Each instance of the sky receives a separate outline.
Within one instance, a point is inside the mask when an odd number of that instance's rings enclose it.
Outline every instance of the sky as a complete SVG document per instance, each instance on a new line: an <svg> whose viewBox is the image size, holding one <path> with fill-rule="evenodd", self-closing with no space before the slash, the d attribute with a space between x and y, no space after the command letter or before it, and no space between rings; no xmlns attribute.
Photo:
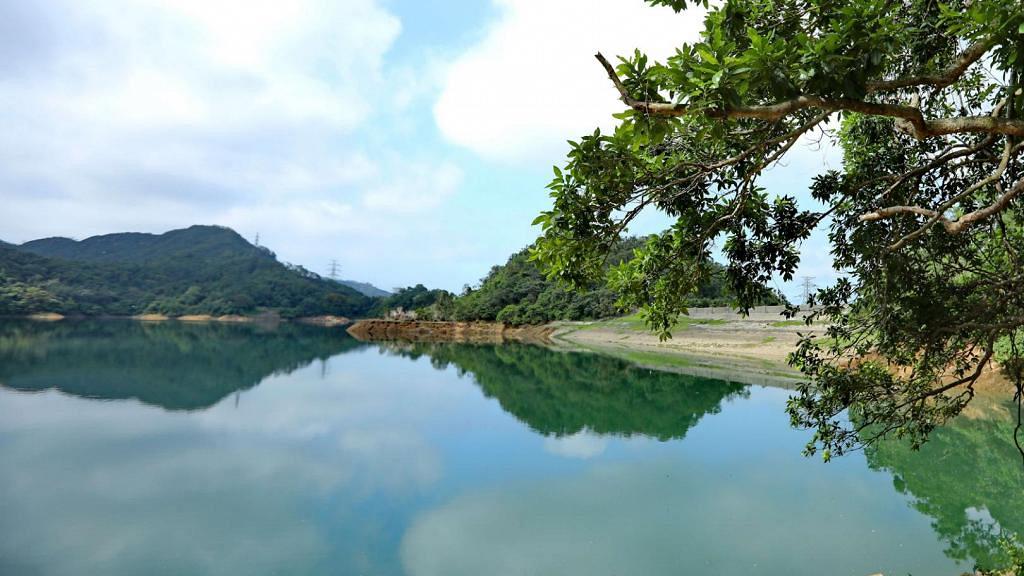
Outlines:
<svg viewBox="0 0 1024 576"><path fill-rule="evenodd" d="M532 219L550 204L546 188L554 165L563 163L568 140L613 125L622 104L592 54L627 54L638 48L659 60L698 36L703 14L650 7L638 0L92 0L0 0L0 203L0 240L17 243L48 236L83 237L125 231L158 233L195 224L223 224L275 251L280 259L326 275L330 261L338 260L342 276L389 288L416 284L458 290L536 239ZM806 187L813 175L840 162L834 148L805 143L764 179L769 191L810 202ZM800 274L814 276L821 285L834 277L822 232L805 244ZM635 233L658 232L668 221L651 213L630 230ZM780 285L789 296L801 293L796 284Z"/></svg>

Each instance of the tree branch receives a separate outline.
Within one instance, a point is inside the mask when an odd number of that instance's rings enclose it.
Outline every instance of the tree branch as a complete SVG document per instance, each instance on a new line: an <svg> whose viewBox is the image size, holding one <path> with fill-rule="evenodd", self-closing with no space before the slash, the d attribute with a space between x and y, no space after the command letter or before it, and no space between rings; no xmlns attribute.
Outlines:
<svg viewBox="0 0 1024 576"><path fill-rule="evenodd" d="M883 92L918 86L927 85L938 89L948 86L956 81L970 66L976 62L995 45L994 39L987 39L975 43L970 46L946 69L936 74L930 75L920 75L890 80L883 80L868 82L867 87L868 92Z"/></svg>
<svg viewBox="0 0 1024 576"><path fill-rule="evenodd" d="M1024 120L987 116L971 116L925 120L918 107L895 104L872 102L847 98L826 98L810 95L803 95L770 104L747 106L734 106L718 108L694 109L684 104L638 100L631 96L612 66L602 54L598 53L595 57L605 69L620 95L620 99L630 108L648 115L662 117L680 117L702 113L711 118L726 119L756 119L774 121L800 110L813 108L828 112L849 111L870 115L894 118L904 121L908 132L917 139L960 133L982 133L1024 136Z"/></svg>

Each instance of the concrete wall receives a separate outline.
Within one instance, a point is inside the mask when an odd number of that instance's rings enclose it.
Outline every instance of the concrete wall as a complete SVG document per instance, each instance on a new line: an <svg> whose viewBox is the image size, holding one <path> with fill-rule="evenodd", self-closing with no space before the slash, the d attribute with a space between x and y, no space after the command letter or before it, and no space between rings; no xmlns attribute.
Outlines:
<svg viewBox="0 0 1024 576"><path fill-rule="evenodd" d="M745 319L737 310L727 307L689 308L689 316L693 318L758 321L774 322L787 319L781 315L786 306L758 306L750 310L750 314ZM803 318L811 311L809 310L801 310L795 318Z"/></svg>

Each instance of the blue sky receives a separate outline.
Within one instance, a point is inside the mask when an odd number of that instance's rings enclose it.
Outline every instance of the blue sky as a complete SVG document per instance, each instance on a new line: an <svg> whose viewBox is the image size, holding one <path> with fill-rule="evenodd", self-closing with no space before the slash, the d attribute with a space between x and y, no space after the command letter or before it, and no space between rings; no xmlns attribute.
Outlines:
<svg viewBox="0 0 1024 576"><path fill-rule="evenodd" d="M638 47L658 57L696 36L702 15L649 7L639 0L295 0L117 0L28 2L0 0L0 201L0 239L15 242L56 235L78 238L120 231L161 232L198 223L227 225L275 250L281 259L323 273L332 258L341 262L343 276L389 288L417 283L458 290L533 240L532 218L549 203L544 187L565 152L565 141L600 126L610 128L619 105L592 53L621 54ZM810 176L839 159L834 150L804 146L766 180L770 190L805 198ZM805 247L804 272L825 281L834 276L820 235ZM650 214L633 232L654 232L666 221Z"/></svg>

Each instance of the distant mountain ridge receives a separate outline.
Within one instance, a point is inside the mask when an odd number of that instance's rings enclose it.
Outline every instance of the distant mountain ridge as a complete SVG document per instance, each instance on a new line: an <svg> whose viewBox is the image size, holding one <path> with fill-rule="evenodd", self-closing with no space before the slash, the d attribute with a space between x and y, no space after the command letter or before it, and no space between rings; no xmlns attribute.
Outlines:
<svg viewBox="0 0 1024 576"><path fill-rule="evenodd" d="M345 285L356 290L369 297L380 298L384 298L392 295L392 293L377 287L370 283L362 282L351 280L337 280L338 283Z"/></svg>
<svg viewBox="0 0 1024 576"><path fill-rule="evenodd" d="M275 312L285 317L327 315L362 316L374 301L353 288L323 278L299 266L280 263L270 249L253 245L228 227L199 225L162 234L122 233L90 237L80 241L57 237L30 241L18 246L0 242L0 314L23 314L41 312L87 315L130 315L154 313L170 315L201 314L218 315Z"/></svg>
<svg viewBox="0 0 1024 576"><path fill-rule="evenodd" d="M232 229L219 226L196 225L183 229L172 230L162 234L136 233L117 233L90 237L80 241L62 237L54 237L35 240L21 244L18 249L47 257L86 262L126 262L142 264L155 258L177 258L184 257L208 260L248 253L254 256L275 256L269 250L252 245Z"/></svg>

